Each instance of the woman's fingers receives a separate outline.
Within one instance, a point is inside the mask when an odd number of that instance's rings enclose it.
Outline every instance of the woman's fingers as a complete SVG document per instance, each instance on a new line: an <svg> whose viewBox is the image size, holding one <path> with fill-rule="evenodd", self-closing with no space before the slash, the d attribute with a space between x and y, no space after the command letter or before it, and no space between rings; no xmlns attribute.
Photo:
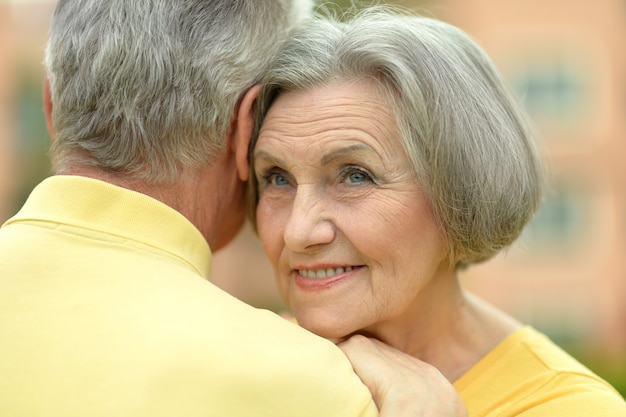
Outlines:
<svg viewBox="0 0 626 417"><path fill-rule="evenodd" d="M455 389L436 368L377 340L368 338L360 335L356 335L338 345L350 360L355 371L370 390L382 417L400 417L409 416L466 417L467 413L464 405Z"/></svg>

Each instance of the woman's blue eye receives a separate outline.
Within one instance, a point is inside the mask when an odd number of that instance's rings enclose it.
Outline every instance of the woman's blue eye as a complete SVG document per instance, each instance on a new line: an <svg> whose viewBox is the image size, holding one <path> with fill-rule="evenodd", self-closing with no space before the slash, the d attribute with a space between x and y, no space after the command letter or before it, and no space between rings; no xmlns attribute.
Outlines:
<svg viewBox="0 0 626 417"><path fill-rule="evenodd" d="M358 184L368 182L373 182L372 178L370 174L361 168L351 167L345 171L344 175L345 181L351 184Z"/></svg>
<svg viewBox="0 0 626 417"><path fill-rule="evenodd" d="M274 168L267 171L261 176L263 184L267 185L276 186L282 186L289 185L289 179L287 174L283 170L276 168Z"/></svg>
<svg viewBox="0 0 626 417"><path fill-rule="evenodd" d="M288 185L288 180L282 175L276 173L272 174L268 177L268 182L273 185L279 186Z"/></svg>
<svg viewBox="0 0 626 417"><path fill-rule="evenodd" d="M360 172L355 172L349 175L349 180L354 183L356 183L363 182L367 180L367 176L364 173Z"/></svg>

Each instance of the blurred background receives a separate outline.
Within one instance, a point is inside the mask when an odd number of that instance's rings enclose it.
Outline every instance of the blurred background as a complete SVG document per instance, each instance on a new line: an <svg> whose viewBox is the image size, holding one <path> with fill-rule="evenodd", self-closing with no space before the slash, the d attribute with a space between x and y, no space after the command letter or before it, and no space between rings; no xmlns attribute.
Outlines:
<svg viewBox="0 0 626 417"><path fill-rule="evenodd" d="M626 394L626 1L622 0L407 0L388 2L455 24L470 34L487 52L525 104L533 120L550 172L550 191L535 221L509 251L483 264L472 267L461 273L464 285L511 314L543 331ZM18 210L33 187L51 172L46 152L49 144L41 103L43 72L42 61L48 23L56 1L50 0L0 0L0 224ZM274 287L271 269L254 234L248 225L234 242L215 256L214 283L252 305L277 311L285 309ZM338 7L345 7L349 2L337 0Z"/></svg>

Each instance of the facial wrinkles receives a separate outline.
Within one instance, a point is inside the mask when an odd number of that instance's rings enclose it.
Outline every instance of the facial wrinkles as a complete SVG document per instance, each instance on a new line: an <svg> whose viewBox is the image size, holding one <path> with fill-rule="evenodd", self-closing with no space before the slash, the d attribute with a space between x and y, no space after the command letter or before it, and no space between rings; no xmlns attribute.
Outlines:
<svg viewBox="0 0 626 417"><path fill-rule="evenodd" d="M328 130L333 129L343 135L366 141L379 155L386 171L396 177L407 176L409 181L415 181L415 175L401 141L400 134L394 123L393 127L389 124L390 120L396 121L391 106L385 105L386 101L378 94L356 102L353 98L345 98L323 108L321 112L324 116L318 119L323 120ZM378 138L389 137L391 132L390 142L383 144ZM367 125L367 130L361 127Z"/></svg>
<svg viewBox="0 0 626 417"><path fill-rule="evenodd" d="M382 166L378 173L384 179L379 185L382 192L386 189L398 191L403 189L414 190L415 180L413 172L408 163L396 129L389 125L389 120L395 120L388 106L376 96L359 97L358 101L351 95L333 95L329 98L323 94L291 92L290 97L299 96L295 103L292 99L287 107L279 98L274 104L267 116L257 146L257 151L264 149L266 154L274 154L283 161L280 167L293 175L300 189L298 192L303 198L305 193L311 194L324 190L312 187L318 179L320 161L333 155L333 149L341 149L345 142L361 141L373 148L378 157L372 156L373 164ZM380 219L388 218L388 210L380 210L376 215ZM380 207L393 206L393 194L388 204L383 203ZM313 205L305 205L303 209L309 212L313 209ZM310 201L322 201L323 194ZM389 138L383 143L377 138ZM395 137L390 138L390 129Z"/></svg>
<svg viewBox="0 0 626 417"><path fill-rule="evenodd" d="M316 94L308 92L290 92L289 95L303 97L295 105L292 101L288 107L280 101L281 96L274 104L266 117L261 134L272 135L272 131L286 138L297 139L307 138L316 143L322 137L334 134L348 138L352 136L363 139L367 138L369 143L384 157L389 157L384 149L378 145L376 138L385 136L390 127L386 122L388 118L394 119L389 107L384 105L377 93L361 98L357 101L348 95L340 95L327 97L323 94ZM368 126L367 130L363 130L362 126Z"/></svg>

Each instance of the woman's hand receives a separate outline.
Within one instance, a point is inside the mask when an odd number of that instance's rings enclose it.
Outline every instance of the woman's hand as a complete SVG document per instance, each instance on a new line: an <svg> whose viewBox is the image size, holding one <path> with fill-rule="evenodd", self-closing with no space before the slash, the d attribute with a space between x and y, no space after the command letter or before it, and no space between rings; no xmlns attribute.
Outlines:
<svg viewBox="0 0 626 417"><path fill-rule="evenodd" d="M459 395L449 381L434 367L413 357L374 339L356 335L338 345L350 360L356 373L370 390L380 412L380 417L397 417L412 416L427 417L431 416L442 417L467 417L467 411Z"/></svg>

